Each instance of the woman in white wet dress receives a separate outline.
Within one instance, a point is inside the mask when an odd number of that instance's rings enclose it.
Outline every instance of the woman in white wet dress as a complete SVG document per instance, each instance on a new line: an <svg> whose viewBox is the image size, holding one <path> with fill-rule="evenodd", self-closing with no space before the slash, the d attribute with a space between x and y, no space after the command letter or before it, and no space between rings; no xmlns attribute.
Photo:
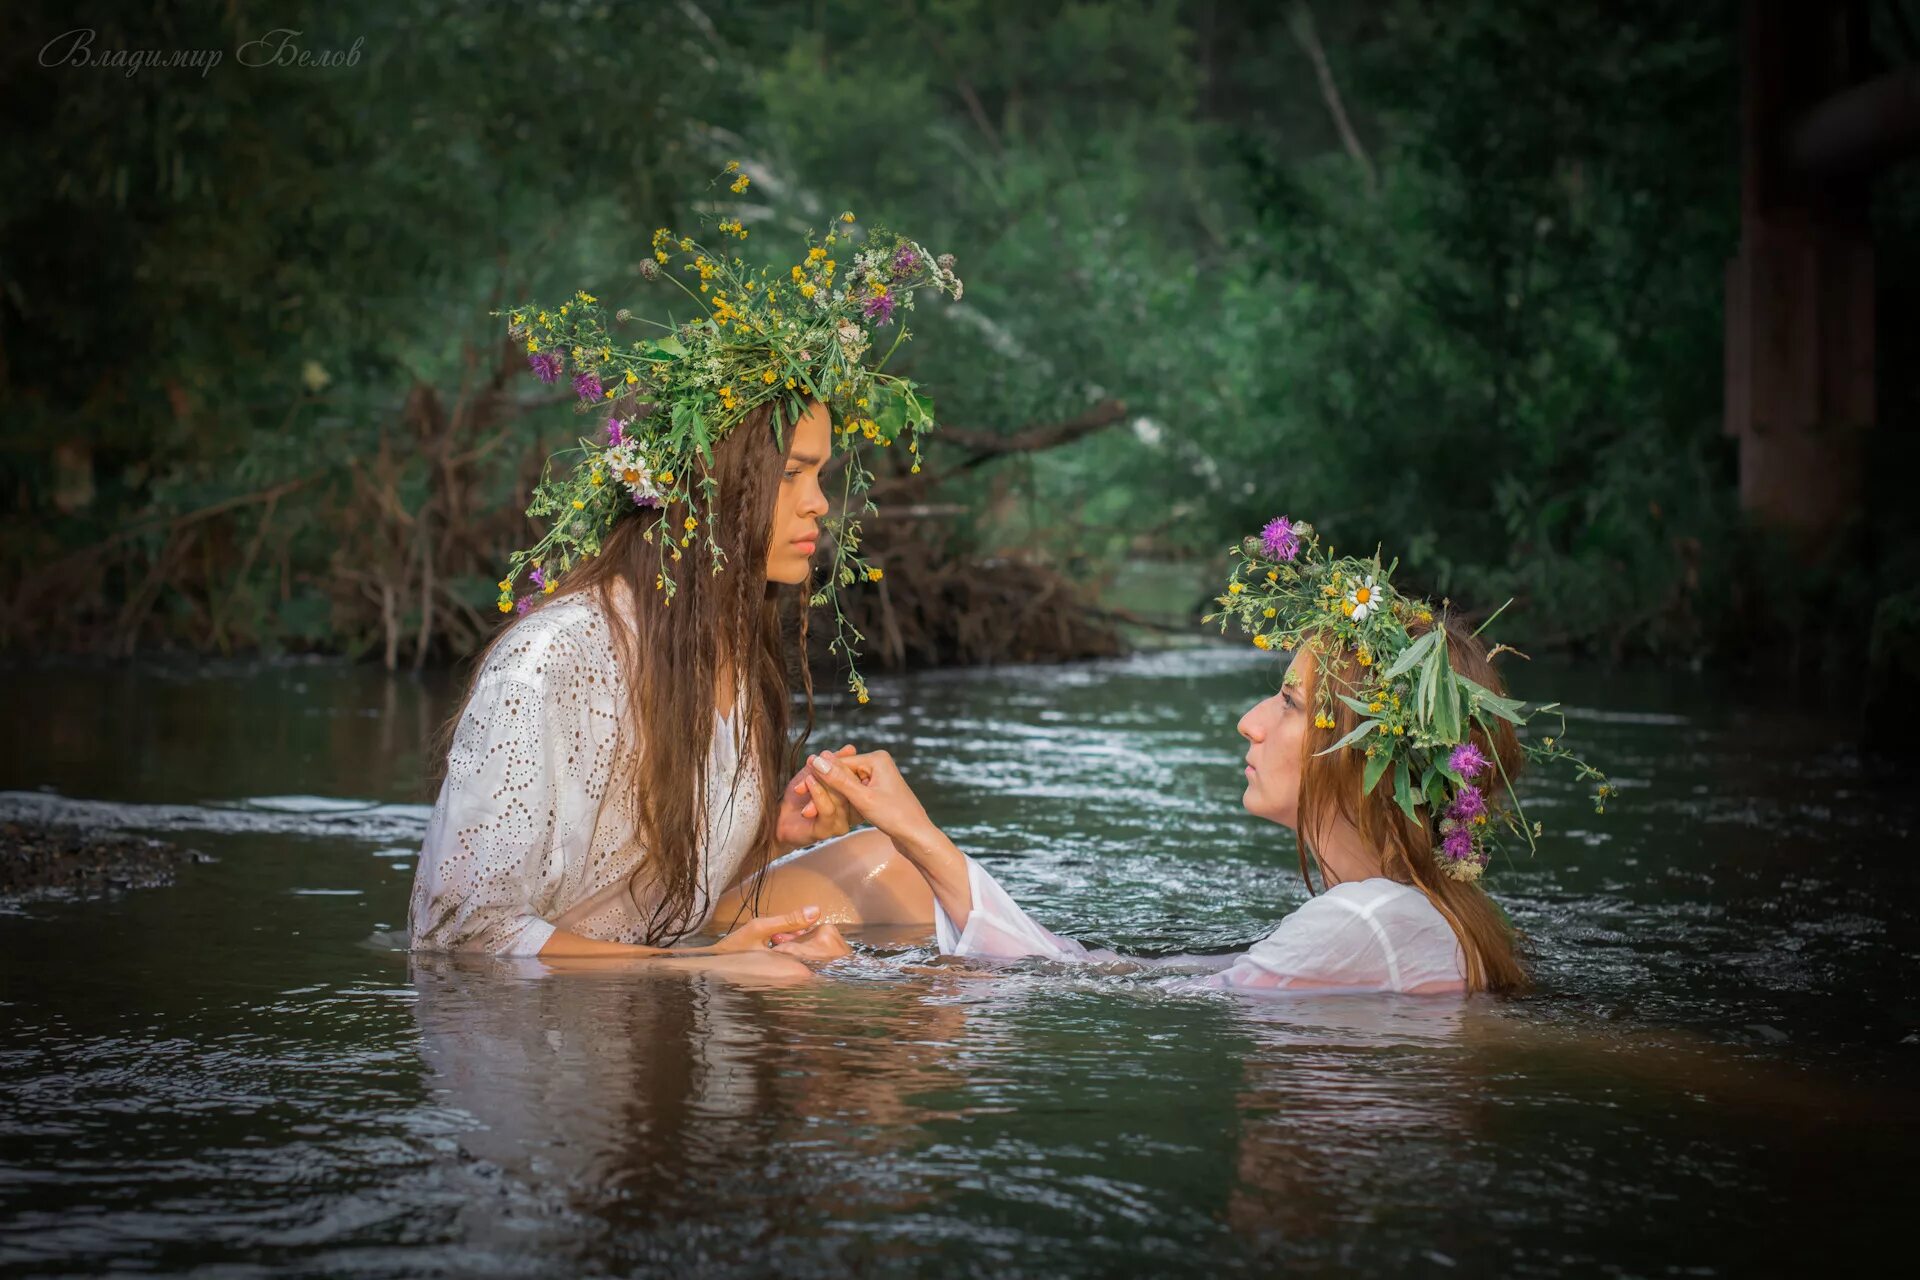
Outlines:
<svg viewBox="0 0 1920 1280"><path fill-rule="evenodd" d="M1325 887L1245 952L1213 959L1214 971L1178 982L1240 991L1444 995L1521 989L1526 983L1509 925L1479 883L1496 826L1531 838L1523 822L1508 822L1512 780L1528 755L1571 760L1552 738L1524 749L1514 729L1528 714L1506 694L1486 648L1476 636L1417 601L1395 601L1380 566L1315 556L1300 562L1293 527L1237 575L1222 603L1251 617L1258 647L1276 648L1272 633L1296 651L1278 692L1246 712L1237 728L1247 745L1243 805L1252 814L1297 832L1303 878ZM991 959L1031 957L1074 963L1124 960L1057 935L1033 919L980 864L960 851L930 818L886 752L810 761L817 776L877 829L854 837L896 848L920 869L935 894L936 937L944 954ZM1602 805L1612 790L1598 772L1574 760L1581 776L1602 780L1595 799ZM1419 697L1422 678L1440 690L1431 700ZM1393 773L1405 764L1405 791ZM1391 605L1389 618L1368 618Z"/></svg>
<svg viewBox="0 0 1920 1280"><path fill-rule="evenodd" d="M821 903L793 899L823 887L840 922L926 923L933 907L924 881L897 856L831 842L769 872L772 860L845 832L841 807L800 772L790 723L797 669L810 718L806 609L881 571L860 558L857 513L844 511L824 581L811 568L830 506L819 482L836 450L848 477L863 477L862 441L898 448L919 470L919 435L932 416L910 381L882 370L921 289L960 296L953 260L900 237L860 236L850 211L809 239L805 264L776 279L752 272L733 254L661 228L640 273L664 290L679 288L704 317L662 332L582 291L555 305L510 310L507 331L543 383L569 380L590 433L547 466L526 511L545 525L535 546L513 554L496 603L512 620L487 648L455 726L409 906L412 947L517 957L650 959L672 963L782 948L813 959L847 951ZM851 264L838 283L820 241L846 244ZM746 235L738 216L712 222L721 237ZM783 603L797 605L798 636L782 626ZM757 916L768 894L788 904L777 916ZM834 648L850 659L852 637L841 631ZM737 196L751 184L740 174L724 185ZM864 682L849 673L858 701L869 700Z"/></svg>

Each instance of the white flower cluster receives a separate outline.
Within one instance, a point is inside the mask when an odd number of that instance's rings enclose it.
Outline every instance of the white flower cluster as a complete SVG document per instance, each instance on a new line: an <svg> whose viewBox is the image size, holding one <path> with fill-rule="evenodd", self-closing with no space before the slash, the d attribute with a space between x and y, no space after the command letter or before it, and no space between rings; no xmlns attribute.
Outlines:
<svg viewBox="0 0 1920 1280"><path fill-rule="evenodd" d="M664 494L657 484L639 443L629 440L603 451L600 461L612 478L627 489L636 503L663 504Z"/></svg>

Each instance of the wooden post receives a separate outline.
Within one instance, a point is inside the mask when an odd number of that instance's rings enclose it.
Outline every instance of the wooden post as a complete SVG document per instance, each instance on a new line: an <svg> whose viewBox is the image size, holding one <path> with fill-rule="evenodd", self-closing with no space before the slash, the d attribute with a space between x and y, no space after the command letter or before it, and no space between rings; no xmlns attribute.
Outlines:
<svg viewBox="0 0 1920 1280"><path fill-rule="evenodd" d="M1743 37L1742 232L1739 248L1726 273L1725 430L1740 441L1741 506L1766 524L1800 533L1820 544L1859 508L1863 490L1864 431L1875 423L1874 263L1867 221L1868 174L1821 168L1794 154L1789 141L1813 111L1859 83L1868 64L1865 0L1820 6L1789 0L1747 0Z"/></svg>

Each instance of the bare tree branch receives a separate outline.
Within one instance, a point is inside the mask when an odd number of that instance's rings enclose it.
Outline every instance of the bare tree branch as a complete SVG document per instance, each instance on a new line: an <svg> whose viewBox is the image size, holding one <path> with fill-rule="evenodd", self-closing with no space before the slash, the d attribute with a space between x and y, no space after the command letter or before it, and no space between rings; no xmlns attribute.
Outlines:
<svg viewBox="0 0 1920 1280"><path fill-rule="evenodd" d="M1288 12L1288 25L1292 35L1313 64L1322 94L1345 148L1362 169L1369 195L1377 191L1377 173L1348 117L1324 49L1318 37L1311 8L1302 0Z"/></svg>

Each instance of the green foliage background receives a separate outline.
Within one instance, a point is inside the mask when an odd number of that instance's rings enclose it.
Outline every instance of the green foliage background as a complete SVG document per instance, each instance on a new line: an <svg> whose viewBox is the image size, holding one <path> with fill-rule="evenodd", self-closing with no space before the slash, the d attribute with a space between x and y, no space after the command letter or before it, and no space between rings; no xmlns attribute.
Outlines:
<svg viewBox="0 0 1920 1280"><path fill-rule="evenodd" d="M82 16L42 0L9 10L2 91L21 139L0 161L0 366L6 644L16 647L314 648L443 654L472 646L481 627L422 625L422 607L486 609L537 459L579 429L562 404L516 373L490 308L580 288L651 314L666 305L637 275L653 226L687 224L709 174L736 157L755 175L752 248L780 259L801 228L844 206L959 257L966 301L921 312L902 371L931 386L944 422L1009 432L1123 398L1129 420L1068 448L971 470L940 494L967 509L958 536L980 553L1022 547L1122 595L1145 561L1193 560L1196 595L1232 540L1280 511L1311 519L1337 544L1398 551L1415 586L1485 607L1519 595L1508 624L1525 640L1684 655L1740 649L1767 626L1817 627L1819 611L1743 588L1768 555L1735 511L1733 444L1720 436L1721 272L1737 241L1737 15L1732 3L1295 5L977 0L518 4L117 5ZM223 49L212 72L40 65L49 41L85 23L94 49ZM284 27L302 49L360 49L353 67L247 67L234 50ZM1809 574L1829 603L1868 598L1897 562ZM1917 203L1903 177L1882 201L1888 231L1911 227ZM1356 141L1344 143L1309 50L1317 44Z"/></svg>

